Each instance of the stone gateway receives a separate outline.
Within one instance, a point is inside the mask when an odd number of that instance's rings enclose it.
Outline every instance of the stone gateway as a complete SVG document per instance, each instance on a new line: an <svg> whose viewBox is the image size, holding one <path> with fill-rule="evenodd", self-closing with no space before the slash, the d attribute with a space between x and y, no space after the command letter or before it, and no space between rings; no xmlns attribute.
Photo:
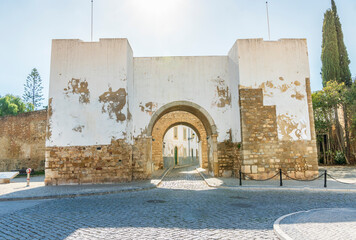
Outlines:
<svg viewBox="0 0 356 240"><path fill-rule="evenodd" d="M312 178L318 174L317 152L313 118L307 45L305 39L282 39L278 41L264 41L260 39L237 40L226 56L152 57L133 57L133 52L127 39L100 39L100 42L85 42L78 40L53 40L52 49L46 145L45 181L46 185L96 183L108 183L150 178L153 172L166 167L163 160L163 139L169 129L178 125L184 125L194 130L199 140L200 158L200 166L209 170L210 175L227 177L237 176L240 169L252 178L263 179L274 175L280 168L291 176L302 179Z"/></svg>

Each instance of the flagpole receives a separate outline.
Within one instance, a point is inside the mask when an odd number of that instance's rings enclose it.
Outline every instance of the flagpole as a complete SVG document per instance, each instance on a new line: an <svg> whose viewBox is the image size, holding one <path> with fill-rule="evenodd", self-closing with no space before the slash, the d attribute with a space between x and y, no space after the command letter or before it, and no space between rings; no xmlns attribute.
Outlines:
<svg viewBox="0 0 356 240"><path fill-rule="evenodd" d="M268 35L270 41L270 26L269 21L268 6L268 1L266 1L266 7L267 17L268 31Z"/></svg>

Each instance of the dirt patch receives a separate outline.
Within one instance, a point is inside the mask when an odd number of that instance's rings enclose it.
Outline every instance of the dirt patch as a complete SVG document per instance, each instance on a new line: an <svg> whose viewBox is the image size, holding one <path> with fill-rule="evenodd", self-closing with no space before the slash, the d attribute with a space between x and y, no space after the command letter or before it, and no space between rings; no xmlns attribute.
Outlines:
<svg viewBox="0 0 356 240"><path fill-rule="evenodd" d="M127 94L125 89L121 88L116 91L112 91L112 88L109 88L109 91L105 92L101 95L99 97L99 102L103 103L102 110L103 113L108 113L111 120L112 119L113 119L115 114L116 118L117 123L118 122L122 122L126 120L126 116L122 112L123 107L126 105L126 98Z"/></svg>

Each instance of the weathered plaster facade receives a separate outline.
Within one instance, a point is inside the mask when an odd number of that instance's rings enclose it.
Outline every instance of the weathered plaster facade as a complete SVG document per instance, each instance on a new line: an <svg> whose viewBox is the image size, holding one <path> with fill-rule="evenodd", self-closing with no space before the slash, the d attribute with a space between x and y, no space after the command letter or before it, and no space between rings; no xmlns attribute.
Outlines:
<svg viewBox="0 0 356 240"><path fill-rule="evenodd" d="M182 124L194 128L202 141L202 167L208 168L210 173L217 176L233 176L240 169L257 177L270 176L278 167L304 179L317 174L317 164L314 128L310 96L309 77L309 66L306 39L284 39L277 41L264 41L260 39L237 40L227 56L169 57L133 57L133 53L127 39L102 39L98 42L83 42L79 40L53 40L51 66L47 136L46 184L54 184L127 181L138 178L149 178L152 171L163 167L162 144L164 133L172 126Z"/></svg>

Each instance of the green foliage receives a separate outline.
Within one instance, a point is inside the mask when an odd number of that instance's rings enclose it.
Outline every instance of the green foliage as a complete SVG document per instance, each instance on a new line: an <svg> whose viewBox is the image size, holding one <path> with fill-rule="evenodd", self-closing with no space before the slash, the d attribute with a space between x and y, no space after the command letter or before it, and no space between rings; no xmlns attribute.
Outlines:
<svg viewBox="0 0 356 240"><path fill-rule="evenodd" d="M0 116L12 115L16 115L19 113L31 111L33 111L34 107L31 103L29 103L25 104L20 98L9 94L1 98L0 99Z"/></svg>
<svg viewBox="0 0 356 240"><path fill-rule="evenodd" d="M322 68L321 73L323 82L323 86L326 86L326 83L331 80L340 81L340 71L339 54L338 49L337 34L335 24L335 20L333 12L331 10L327 10L324 15L323 30L322 51L321 56L322 64Z"/></svg>
<svg viewBox="0 0 356 240"><path fill-rule="evenodd" d="M350 116L351 120L351 125L352 129L356 134L356 79L355 79L351 86L352 87L347 88L345 94L344 99L345 97L345 103L348 107L348 116Z"/></svg>
<svg viewBox="0 0 356 240"><path fill-rule="evenodd" d="M337 13L337 9L334 0L331 0L332 7L332 11L334 15L336 34L337 32L337 40L339 56L340 72L340 82L344 82L346 86L350 87L352 83L351 76L350 68L349 67L350 61L349 59L347 50L344 42L342 29L340 19Z"/></svg>
<svg viewBox="0 0 356 240"><path fill-rule="evenodd" d="M36 68L33 68L31 72L28 76L24 85L24 93L23 98L25 102L28 102L33 104L33 105L36 109L40 107L42 104L43 99L44 101L42 90L43 90L42 81L42 80Z"/></svg>
<svg viewBox="0 0 356 240"><path fill-rule="evenodd" d="M336 151L335 154L334 159L335 157L335 163L340 165L345 164L346 164L346 159L344 153L341 151Z"/></svg>
<svg viewBox="0 0 356 240"><path fill-rule="evenodd" d="M312 99L314 114L315 125L316 133L321 134L329 132L329 131L332 126L334 122L334 109L344 103L345 99L344 97L346 89L344 83L338 83L335 81L329 81L323 89L312 94Z"/></svg>

